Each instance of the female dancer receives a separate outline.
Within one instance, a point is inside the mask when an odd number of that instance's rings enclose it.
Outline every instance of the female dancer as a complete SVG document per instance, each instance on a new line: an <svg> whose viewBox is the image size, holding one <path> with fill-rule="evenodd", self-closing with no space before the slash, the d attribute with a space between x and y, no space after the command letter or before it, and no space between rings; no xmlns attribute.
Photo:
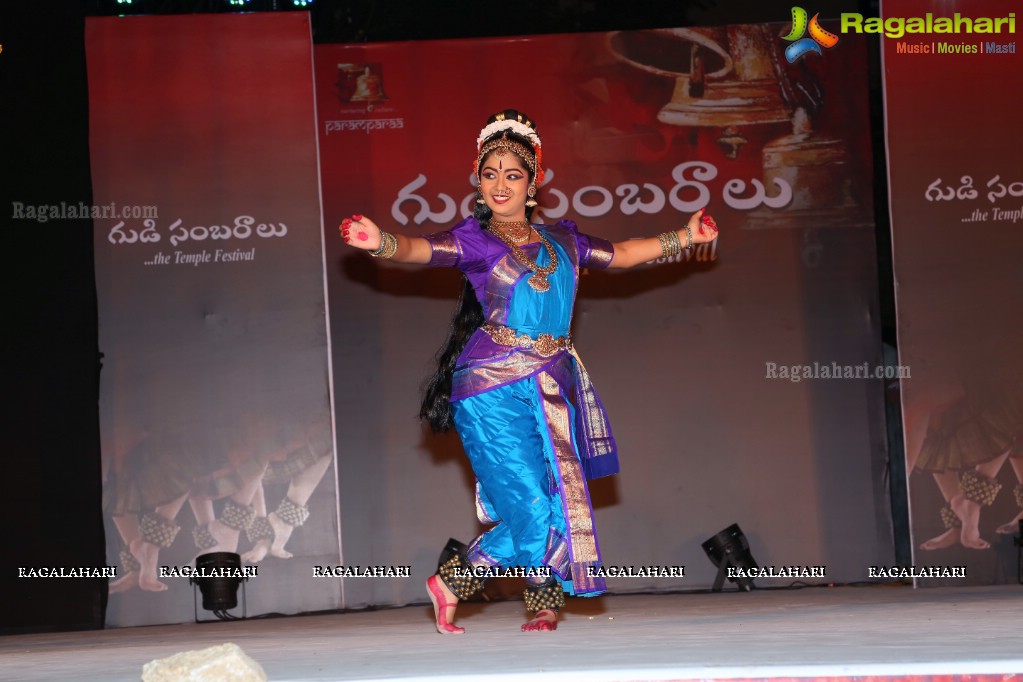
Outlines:
<svg viewBox="0 0 1023 682"><path fill-rule="evenodd" d="M482 588L480 575L518 566L527 573L526 608L535 615L521 627L525 630L554 630L565 593L594 597L605 590L604 578L593 575L601 563L586 480L618 472L616 448L604 410L568 335L580 268L627 268L716 239L717 229L711 217L697 211L685 227L651 238L612 243L580 233L571 220L545 225L529 223L543 177L541 142L534 122L518 111L506 110L491 117L477 139L476 170L479 186L474 213L450 230L419 238L382 232L372 220L356 214L340 226L345 242L374 256L409 263L459 267L467 280L447 346L441 353L439 371L428 384L421 414L436 431L456 427L476 477L477 512L482 523L496 524L471 543L465 556L452 557L426 582L440 634L465 632L452 624L456 603Z"/></svg>

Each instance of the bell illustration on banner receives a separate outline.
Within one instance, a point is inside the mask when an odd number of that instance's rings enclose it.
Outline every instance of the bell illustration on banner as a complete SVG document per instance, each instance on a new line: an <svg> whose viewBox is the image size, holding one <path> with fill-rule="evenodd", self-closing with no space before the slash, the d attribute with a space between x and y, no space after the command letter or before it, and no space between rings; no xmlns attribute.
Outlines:
<svg viewBox="0 0 1023 682"><path fill-rule="evenodd" d="M793 134L770 141L762 151L765 183L772 183L775 178L783 180L793 188L793 198L790 210L809 210L826 207L834 209L843 209L857 206L851 195L848 165L848 154L844 141L813 131L808 112L800 106L793 114Z"/></svg>
<svg viewBox="0 0 1023 682"><path fill-rule="evenodd" d="M758 209L749 213L751 227L783 227L793 223L793 212L819 214L833 225L850 225L850 219L842 217L857 205L850 194L847 150L844 141L813 130L813 119L823 106L823 94L815 76L805 69L795 70L782 64L778 54L778 40L767 24L703 28L686 28L623 32L611 35L609 47L619 59L639 69L676 80L670 101L663 105L657 117L661 123L697 129L718 129L713 138L728 159L738 159L748 141L743 128L791 122L793 133L764 144L762 151L763 184L773 188L775 179L785 180L793 189L793 200L785 210Z"/></svg>
<svg viewBox="0 0 1023 682"><path fill-rule="evenodd" d="M657 115L660 122L678 126L722 129L716 140L728 158L737 158L747 141L740 131L741 126L772 124L789 121L790 113L783 100L770 54L770 36L763 25L746 25L711 29L685 28L622 32L611 36L611 48L621 59L642 70L675 79L675 85L671 99Z"/></svg>

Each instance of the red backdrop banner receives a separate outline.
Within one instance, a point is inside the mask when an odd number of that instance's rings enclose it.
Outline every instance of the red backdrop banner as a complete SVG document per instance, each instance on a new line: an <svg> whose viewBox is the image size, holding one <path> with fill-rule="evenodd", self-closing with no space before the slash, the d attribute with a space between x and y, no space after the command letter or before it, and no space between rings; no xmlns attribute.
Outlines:
<svg viewBox="0 0 1023 682"><path fill-rule="evenodd" d="M1004 22L1000 33L912 34L883 40L891 210L901 364L910 366L913 379L902 383L915 565L922 568L964 566L966 578L920 577L920 584L988 584L1016 580L1018 556L1012 542L1023 506L1023 394L1018 377L1023 376L1023 321L1018 313L1023 296L1023 272L1018 258L1023 246L1023 137L1019 133L1023 94L1023 60L1016 50L1019 33ZM883 3L886 18L934 17L1005 18L1013 4L988 0L954 3L919 0Z"/></svg>
<svg viewBox="0 0 1023 682"><path fill-rule="evenodd" d="M780 26L748 25L715 28L600 33L514 39L445 41L318 47L317 74L325 204L328 223L358 209L412 233L444 229L471 212L472 176L476 136L489 114L509 106L525 112L539 124L547 176L541 192L541 216L550 222L566 216L585 221L591 231L613 239L647 235L682 222L704 205L730 224L762 226L791 222L793 210L810 209L824 213L832 228L869 219L869 136L865 127L850 125L866 119L865 74L841 80L837 74L863 56L863 41L853 36L825 62L789 64L778 53ZM696 47L705 73L704 94L693 96L690 69ZM812 178L791 161L814 145L819 176Z"/></svg>

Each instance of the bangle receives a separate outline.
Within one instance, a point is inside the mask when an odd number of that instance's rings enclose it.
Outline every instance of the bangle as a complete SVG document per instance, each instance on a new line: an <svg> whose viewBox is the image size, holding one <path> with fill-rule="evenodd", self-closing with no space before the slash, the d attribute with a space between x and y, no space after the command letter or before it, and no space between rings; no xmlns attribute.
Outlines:
<svg viewBox="0 0 1023 682"><path fill-rule="evenodd" d="M691 250L693 246L693 241L692 232L689 226L686 224L685 229L687 236L687 243L685 247L684 247L686 251Z"/></svg>
<svg viewBox="0 0 1023 682"><path fill-rule="evenodd" d="M674 230L657 235L660 243L662 252L662 256L666 258L680 254L682 250L680 239L677 231Z"/></svg>
<svg viewBox="0 0 1023 682"><path fill-rule="evenodd" d="M377 250L369 252L371 256L386 259L392 258L395 254L398 246L396 237L392 234L381 231L381 241L380 246Z"/></svg>

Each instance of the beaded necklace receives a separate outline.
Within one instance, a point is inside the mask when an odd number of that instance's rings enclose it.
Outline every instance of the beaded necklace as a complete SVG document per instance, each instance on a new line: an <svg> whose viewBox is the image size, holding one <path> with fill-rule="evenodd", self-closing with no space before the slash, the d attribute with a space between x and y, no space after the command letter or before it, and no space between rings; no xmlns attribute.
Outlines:
<svg viewBox="0 0 1023 682"><path fill-rule="evenodd" d="M526 221L490 221L489 226L496 231L500 231L506 233L514 242L521 242L526 240L532 230L532 226Z"/></svg>
<svg viewBox="0 0 1023 682"><path fill-rule="evenodd" d="M528 284L536 291L541 293L549 291L550 287L547 277L556 270L558 265L558 259L556 251L544 235L537 230L541 243L548 253L550 258L550 265L539 267L535 260L529 258L520 246L513 241L511 237L500 231L492 229L488 226L488 230L509 247L514 258L524 267L534 273L527 280Z"/></svg>

